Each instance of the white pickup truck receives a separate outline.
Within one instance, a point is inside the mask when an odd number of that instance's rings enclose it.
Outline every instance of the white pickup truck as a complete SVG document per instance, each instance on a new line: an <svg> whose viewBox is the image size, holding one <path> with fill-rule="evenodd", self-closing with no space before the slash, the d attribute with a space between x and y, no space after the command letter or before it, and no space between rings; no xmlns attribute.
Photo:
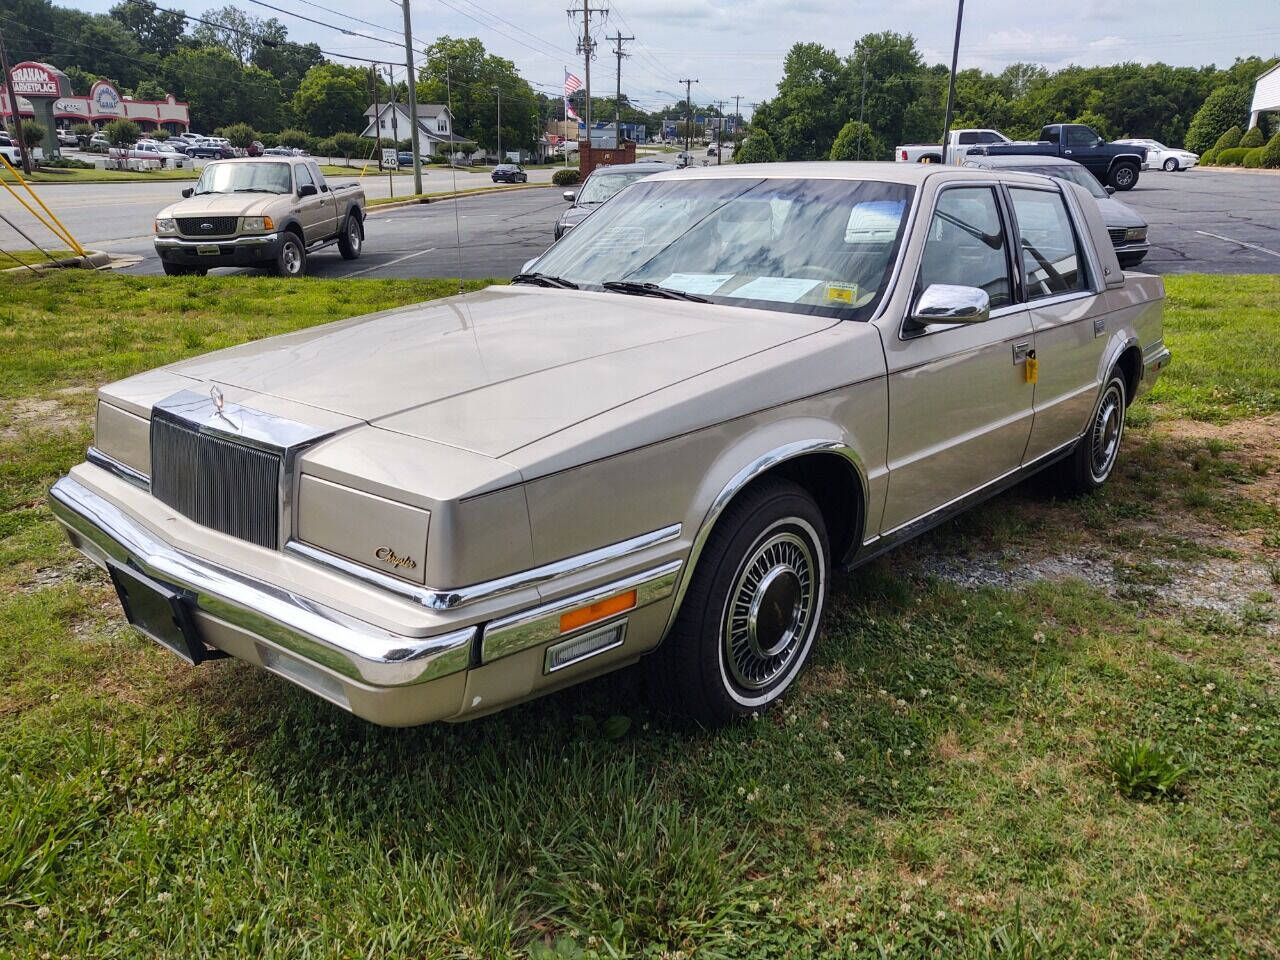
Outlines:
<svg viewBox="0 0 1280 960"><path fill-rule="evenodd" d="M15 167L21 167L21 152L17 143L6 133L0 130L0 153ZM36 147L31 150L31 158L33 162L41 161L44 153L40 147Z"/></svg>
<svg viewBox="0 0 1280 960"><path fill-rule="evenodd" d="M1010 138L996 130L967 128L950 130L947 162L954 164L961 163L968 152L968 148L981 144L1002 143L1010 142ZM940 143L926 144L899 145L895 147L894 156L897 162L942 163L942 151Z"/></svg>

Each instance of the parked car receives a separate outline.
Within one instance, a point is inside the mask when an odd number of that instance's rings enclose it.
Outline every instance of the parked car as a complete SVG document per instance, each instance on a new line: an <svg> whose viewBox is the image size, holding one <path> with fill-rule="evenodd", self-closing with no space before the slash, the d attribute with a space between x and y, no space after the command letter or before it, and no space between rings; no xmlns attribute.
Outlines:
<svg viewBox="0 0 1280 960"><path fill-rule="evenodd" d="M92 152L107 153L110 148L110 142L104 133L99 132L94 134L89 138L88 145L88 150Z"/></svg>
<svg viewBox="0 0 1280 960"><path fill-rule="evenodd" d="M67 128L58 128L56 132L56 137L59 145L65 147L78 148L79 144L79 138Z"/></svg>
<svg viewBox="0 0 1280 960"><path fill-rule="evenodd" d="M0 154L7 158L11 164L18 168L21 164L21 150L17 142L8 134L0 129ZM31 160L38 161L43 159L43 149L37 146L30 150Z"/></svg>
<svg viewBox="0 0 1280 960"><path fill-rule="evenodd" d="M1097 204L1120 264L1124 268L1136 267L1149 252L1148 223L1133 207L1113 197L1114 188L1101 186L1090 172L1077 162L1056 157L998 157L976 156L966 158L964 166L972 168L1026 173L1052 177L1079 185L1089 192Z"/></svg>
<svg viewBox="0 0 1280 960"><path fill-rule="evenodd" d="M948 163L959 164L969 153L971 148L978 145L1011 142L1009 138L998 130L979 128L962 128L949 131L947 157ZM940 143L899 145L894 150L894 158L898 162L942 163L942 151Z"/></svg>
<svg viewBox="0 0 1280 960"><path fill-rule="evenodd" d="M263 156L278 156L291 157L295 155L294 150L291 148L278 146L264 149Z"/></svg>
<svg viewBox="0 0 1280 960"><path fill-rule="evenodd" d="M524 183L528 182L528 176L521 164L505 163L496 166L493 170L491 176L492 182Z"/></svg>
<svg viewBox="0 0 1280 960"><path fill-rule="evenodd" d="M1151 139L1122 139L1114 142L1118 144L1144 147L1147 152L1147 161L1149 168L1173 172L1189 169L1198 164L1199 155L1188 150L1169 147L1158 141Z"/></svg>
<svg viewBox="0 0 1280 960"><path fill-rule="evenodd" d="M1132 189L1138 182L1140 171L1147 168L1146 149L1140 146L1108 143L1089 126L1082 124L1051 124L1042 128L1039 142L1016 142L976 145L970 149L970 154L997 156L1013 155L1058 156L1080 162L1102 183L1121 191Z"/></svg>
<svg viewBox="0 0 1280 960"><path fill-rule="evenodd" d="M140 141L127 151L126 156L147 159L157 159L163 167L175 169L192 167L192 160L188 155L167 144L154 141ZM118 155L119 151L112 152Z"/></svg>
<svg viewBox="0 0 1280 960"><path fill-rule="evenodd" d="M264 146L261 141L253 140L246 150L247 155L251 157L263 156Z"/></svg>
<svg viewBox="0 0 1280 960"><path fill-rule="evenodd" d="M412 167L414 162L413 152L409 151L400 151L397 155L397 162L400 167Z"/></svg>
<svg viewBox="0 0 1280 960"><path fill-rule="evenodd" d="M707 157L714 157L718 156L718 152L716 146L713 144L708 146L706 154Z"/></svg>
<svg viewBox="0 0 1280 960"><path fill-rule="evenodd" d="M283 276L303 276L309 255L335 243L344 260L360 257L364 236L365 193L357 184L330 186L315 161L246 158L207 163L195 187L182 190L183 199L161 210L155 221L155 247L167 275L205 274L209 268L231 266L267 268Z"/></svg>
<svg viewBox="0 0 1280 960"><path fill-rule="evenodd" d="M212 138L207 138L190 146L187 151L188 155L193 158L230 159L235 157L235 149L228 143L218 141Z"/></svg>
<svg viewBox="0 0 1280 960"><path fill-rule="evenodd" d="M564 190L563 198L573 204L557 219L554 229L554 237L557 241L568 231L576 226L599 206L630 184L651 175L676 168L670 164L647 161L640 163L597 167L577 190Z"/></svg>
<svg viewBox="0 0 1280 960"><path fill-rule="evenodd" d="M371 721L395 726L479 716L641 659L667 700L709 724L754 715L782 699L812 654L838 569L859 565L1042 469L1072 492L1098 489L1115 470L1128 407L1170 360L1162 339L1162 279L1120 271L1096 205L1082 188L1047 178L944 166L821 162L664 172L624 190L508 285L317 327L179 362L100 389L89 458L53 486L49 504L77 548L107 569L133 625L194 664L230 653Z"/></svg>

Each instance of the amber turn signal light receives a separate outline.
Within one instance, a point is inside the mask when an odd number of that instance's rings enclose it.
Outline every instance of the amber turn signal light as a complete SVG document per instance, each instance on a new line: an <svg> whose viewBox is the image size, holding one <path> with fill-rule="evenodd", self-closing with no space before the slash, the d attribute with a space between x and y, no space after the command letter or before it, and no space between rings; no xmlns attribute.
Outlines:
<svg viewBox="0 0 1280 960"><path fill-rule="evenodd" d="M559 622L559 629L562 634L634 608L637 601L637 591L633 589L628 591L567 612L561 615Z"/></svg>

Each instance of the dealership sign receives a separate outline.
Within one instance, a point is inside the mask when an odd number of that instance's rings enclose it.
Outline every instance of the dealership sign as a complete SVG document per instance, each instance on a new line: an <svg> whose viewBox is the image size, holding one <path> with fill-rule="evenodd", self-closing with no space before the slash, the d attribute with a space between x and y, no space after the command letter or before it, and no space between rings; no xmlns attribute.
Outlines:
<svg viewBox="0 0 1280 960"><path fill-rule="evenodd" d="M11 76L15 95L29 97L59 97L63 92L60 86L58 73L48 65L34 62L21 62L12 69Z"/></svg>
<svg viewBox="0 0 1280 960"><path fill-rule="evenodd" d="M90 92L90 98L95 108L95 113L99 115L123 114L120 95L114 86L105 81L98 81L93 86Z"/></svg>

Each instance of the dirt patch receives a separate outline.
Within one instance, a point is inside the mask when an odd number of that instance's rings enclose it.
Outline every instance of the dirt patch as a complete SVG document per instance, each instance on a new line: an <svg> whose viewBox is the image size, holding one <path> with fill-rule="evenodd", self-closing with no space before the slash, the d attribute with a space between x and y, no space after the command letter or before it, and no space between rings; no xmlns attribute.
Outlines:
<svg viewBox="0 0 1280 960"><path fill-rule="evenodd" d="M82 428L86 421L86 405L94 393L93 387L68 387L56 391L52 397L44 398L24 397L0 403L0 439L14 439L27 430L62 431Z"/></svg>
<svg viewBox="0 0 1280 960"><path fill-rule="evenodd" d="M1150 503L1157 518L1118 515L1098 524L1081 523L1081 501L1055 502L1029 494L1013 507L1037 534L981 534L972 538L929 536L892 556L893 564L970 589L985 587L1018 588L1039 581L1078 579L1114 595L1209 611L1258 624L1269 635L1280 631L1280 528L1257 523L1238 530L1184 504L1185 490L1170 488L1158 494L1168 502ZM1134 456L1138 447L1153 440L1184 450L1191 444L1197 456L1212 458L1226 478L1204 483L1199 489L1226 503L1280 511L1280 415L1219 424L1167 420L1129 433L1123 455Z"/></svg>

